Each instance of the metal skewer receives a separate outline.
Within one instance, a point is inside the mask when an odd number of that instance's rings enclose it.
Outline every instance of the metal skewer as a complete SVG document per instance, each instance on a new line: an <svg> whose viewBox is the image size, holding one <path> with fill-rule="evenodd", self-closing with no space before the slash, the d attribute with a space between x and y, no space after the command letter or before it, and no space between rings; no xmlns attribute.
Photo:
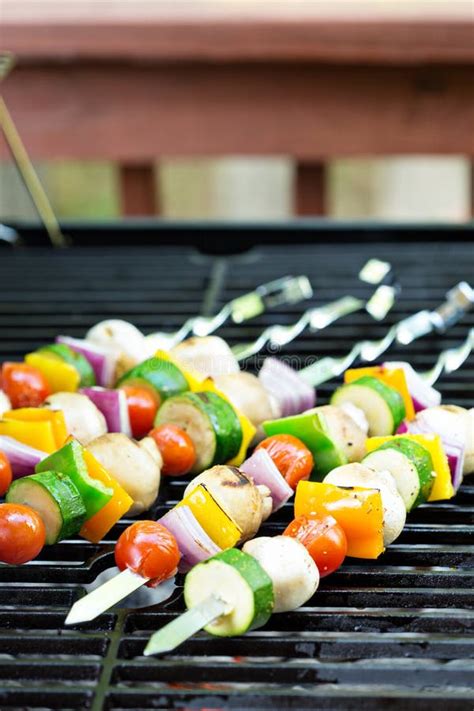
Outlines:
<svg viewBox="0 0 474 711"><path fill-rule="evenodd" d="M366 340L356 343L347 355L338 358L326 357L299 371L299 375L310 385L317 386L341 374L357 360L372 362L377 360L381 355L387 351L394 342L404 345L408 345L415 340L434 331L442 333L457 322L474 305L474 290L465 282L460 282L446 294L446 300L434 311L422 310L393 325L382 339L370 341Z"/></svg>
<svg viewBox="0 0 474 711"><path fill-rule="evenodd" d="M190 335L203 337L212 334L229 319L236 323L241 323L262 314L268 309L281 305L294 304L307 299L313 295L313 290L309 280L305 275L295 276L285 276L259 286L254 290L225 304L215 316L198 316L190 318L176 331L171 333L157 332L147 336L146 340L153 345L154 350L160 349L169 350Z"/></svg>
<svg viewBox="0 0 474 711"><path fill-rule="evenodd" d="M449 348L441 352L433 368L420 374L421 377L432 386L440 377L444 373L450 374L460 368L470 355L474 348L474 328L471 328L466 338L459 346Z"/></svg>
<svg viewBox="0 0 474 711"><path fill-rule="evenodd" d="M365 308L370 315L377 320L383 320L394 304L399 287L393 284L381 284L367 301L351 296L346 296L319 307L313 307L305 311L295 323L288 325L273 325L265 329L253 343L235 345L232 350L238 361L243 360L257 354L267 343L270 347L278 348L290 343L308 327L314 332L324 328L341 318ZM391 265L380 260L370 259L359 272L359 278L366 283L376 284L385 279L392 272Z"/></svg>

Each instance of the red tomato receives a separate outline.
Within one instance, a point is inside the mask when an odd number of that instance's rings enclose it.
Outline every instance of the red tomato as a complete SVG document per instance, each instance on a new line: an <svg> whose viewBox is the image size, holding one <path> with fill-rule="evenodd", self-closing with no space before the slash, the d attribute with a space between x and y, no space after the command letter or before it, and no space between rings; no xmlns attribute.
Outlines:
<svg viewBox="0 0 474 711"><path fill-rule="evenodd" d="M44 524L39 514L28 506L4 503L0 505L0 562L17 565L25 563L36 557L42 549L45 543L46 533Z"/></svg>
<svg viewBox="0 0 474 711"><path fill-rule="evenodd" d="M279 471L291 487L295 490L299 481L308 479L314 466L314 460L311 452L300 440L292 435L286 434L278 434L265 439L256 447L266 449Z"/></svg>
<svg viewBox="0 0 474 711"><path fill-rule="evenodd" d="M10 400L13 408L32 407L39 407L51 392L49 385L41 372L37 369L25 363L21 363L5 362L2 367L1 378L1 384L2 388Z"/></svg>
<svg viewBox="0 0 474 711"><path fill-rule="evenodd" d="M132 434L134 438L139 439L145 437L153 426L158 407L158 403L156 398L147 388L129 385L126 385L122 388L126 395Z"/></svg>
<svg viewBox="0 0 474 711"><path fill-rule="evenodd" d="M4 453L0 451L0 496L4 495L8 489L11 483L12 479L12 472L10 464L8 459Z"/></svg>
<svg viewBox="0 0 474 711"><path fill-rule="evenodd" d="M164 424L153 429L149 434L155 441L163 457L163 465L162 474L167 475L181 476L189 472L196 460L196 453L194 444L190 437L184 430L173 424Z"/></svg>
<svg viewBox="0 0 474 711"><path fill-rule="evenodd" d="M307 549L317 566L321 577L325 577L338 569L344 560L347 550L347 540L343 529L332 516L317 517L311 518L304 515L300 515L292 521L286 529L283 535L294 537L302 543Z"/></svg>
<svg viewBox="0 0 474 711"><path fill-rule="evenodd" d="M115 549L115 561L120 570L128 568L144 577L149 578L148 587L154 587L175 574L180 557L180 553L176 539L164 526L157 522L145 520L136 522L127 528L118 539Z"/></svg>

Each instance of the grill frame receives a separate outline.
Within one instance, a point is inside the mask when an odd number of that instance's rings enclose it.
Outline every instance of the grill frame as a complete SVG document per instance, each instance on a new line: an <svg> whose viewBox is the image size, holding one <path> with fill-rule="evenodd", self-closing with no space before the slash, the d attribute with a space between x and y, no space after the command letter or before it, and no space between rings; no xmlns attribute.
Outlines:
<svg viewBox="0 0 474 711"><path fill-rule="evenodd" d="M142 610L122 608L80 628L65 629L61 626L69 606L113 559L113 542L129 521L122 521L100 546L74 540L61 543L44 552L38 562L21 568L0 568L0 707L4 708L334 708L469 708L474 691L468 662L473 656L471 593L474 485L464 484L454 503L425 505L412 515L403 534L379 562L351 562L321 584L320 590L302 611L275 616L265 628L240 639L218 640L199 635L172 654L158 660L137 657L149 633L181 610L180 587L166 603ZM213 312L225 301L260 282L287 273L310 273L315 287L314 304L348 293L366 295L367 287L357 284L354 275L369 255L390 260L397 266L403 289L399 303L383 325L372 323L364 313L348 318L316 337L307 334L280 354L307 358L314 353L339 355L349 349L351 337L379 337L395 320L418 308L436 306L450 286L474 273L473 226L331 225L320 220L280 225L240 225L174 224L134 221L123 225L65 224L64 228L74 246L69 254L48 249L43 231L28 224L13 224L23 238L25 249L0 249L0 274L5 290L0 296L0 358L19 359L23 353L52 339L60 330L79 336L97 319L114 314L130 319L147 332L160 327L175 329L188 314ZM472 311L444 337L432 334L413 346L407 356L416 368L430 368L439 349L459 342L474 320ZM458 373L441 379L442 395L461 405L474 406L474 361L472 357ZM299 305L265 315L248 324L224 326L219 333L233 342L251 339L268 323L292 321L304 307ZM160 515L180 497L185 481L166 481L153 514ZM289 504L261 530L268 535L280 532L292 513ZM325 402L335 383L319 387L320 402ZM393 358L407 357L406 350L391 350ZM260 359L250 359L248 367L254 371ZM131 237L140 250L126 246Z"/></svg>

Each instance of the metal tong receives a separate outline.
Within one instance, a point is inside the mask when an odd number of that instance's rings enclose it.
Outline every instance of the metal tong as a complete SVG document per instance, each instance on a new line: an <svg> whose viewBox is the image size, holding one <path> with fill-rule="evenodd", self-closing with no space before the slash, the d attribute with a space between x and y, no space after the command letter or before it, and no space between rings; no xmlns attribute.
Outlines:
<svg viewBox="0 0 474 711"><path fill-rule="evenodd" d="M288 325L273 325L266 328L254 342L232 346L232 350L238 362L257 354L267 345L271 348L279 348L296 339L308 326L312 332L321 330L336 321L345 316L358 311L364 309L376 320L383 320L394 304L399 288L395 281L395 276L390 264L376 259L370 259L359 272L359 279L365 283L380 284L367 301L348 295L318 307L313 307L306 310L295 323Z"/></svg>
<svg viewBox="0 0 474 711"><path fill-rule="evenodd" d="M212 334L229 319L238 324L262 314L268 309L283 305L294 304L309 298L313 295L313 289L309 280L305 275L295 276L288 275L259 286L254 290L230 301L214 316L198 316L190 318L176 331L171 333L157 332L146 337L147 341L153 344L153 349L169 350L190 335L203 337Z"/></svg>
<svg viewBox="0 0 474 711"><path fill-rule="evenodd" d="M384 337L378 340L366 340L356 343L346 356L338 357L326 357L299 371L300 376L310 385L317 386L340 375L357 360L371 362L375 361L395 343L406 345L417 339L434 331L442 333L459 321L464 314L471 309L474 303L474 290L465 282L460 282L446 294L446 300L434 311L422 310L402 320L391 327ZM437 374L456 358L445 354L436 367L427 374L427 381L430 377L436 379Z"/></svg>

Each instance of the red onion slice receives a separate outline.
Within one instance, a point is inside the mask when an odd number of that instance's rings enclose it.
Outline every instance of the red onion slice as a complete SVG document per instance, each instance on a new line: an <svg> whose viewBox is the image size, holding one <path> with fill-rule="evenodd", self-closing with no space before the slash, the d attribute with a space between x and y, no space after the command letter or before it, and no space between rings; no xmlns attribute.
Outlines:
<svg viewBox="0 0 474 711"><path fill-rule="evenodd" d="M424 380L408 362L386 362L382 365L389 369L401 369L404 371L407 384L414 405L415 413L427 408L439 405L441 402L441 394Z"/></svg>
<svg viewBox="0 0 474 711"><path fill-rule="evenodd" d="M463 480L463 471L465 452L464 446L460 446L458 443L454 444L445 440L442 440L444 449L447 457L451 473L451 477L454 490L457 491Z"/></svg>
<svg viewBox="0 0 474 711"><path fill-rule="evenodd" d="M98 345L85 340L77 339L61 335L55 338L57 343L61 343L67 345L73 350L83 355L88 360L94 371L98 386L109 386L113 383L116 363L116 356L113 350Z"/></svg>
<svg viewBox="0 0 474 711"><path fill-rule="evenodd" d="M34 474L36 465L43 459L49 455L45 452L38 450L20 442L11 437L0 435L0 451L4 453L7 457L11 466L14 479Z"/></svg>
<svg viewBox="0 0 474 711"><path fill-rule="evenodd" d="M424 411L418 415L416 419L408 423L406 422L402 423L397 432L399 434L403 434L407 432L411 434L429 435L436 434L440 436L444 451L447 457L450 470L452 483L456 492L463 480L463 469L465 453L465 445L460 439L453 437L451 433L447 434L440 426L433 426L433 423L428 424L423 418ZM404 424L406 428L402 433L400 427Z"/></svg>
<svg viewBox="0 0 474 711"><path fill-rule="evenodd" d="M260 371L259 379L266 390L273 396L280 406L281 417L286 417L295 413L299 407L299 402L295 395L294 390L286 383L279 378L273 373L267 372L262 376Z"/></svg>
<svg viewBox="0 0 474 711"><path fill-rule="evenodd" d="M108 432L121 432L131 437L131 429L126 395L123 390L111 390L100 387L91 387L89 388L82 388L81 392L89 398L103 414L106 421Z"/></svg>
<svg viewBox="0 0 474 711"><path fill-rule="evenodd" d="M165 514L158 522L164 526L175 536L182 557L179 564L178 569L180 572L185 573L198 563L204 561L222 551L208 535L201 526L188 506L180 506L172 509Z"/></svg>
<svg viewBox="0 0 474 711"><path fill-rule="evenodd" d="M240 466L241 471L252 478L256 485L266 485L270 490L273 502L273 511L278 510L290 499L294 492L281 474L266 450L262 448L258 450Z"/></svg>
<svg viewBox="0 0 474 711"><path fill-rule="evenodd" d="M396 434L399 435L410 433L409 424L406 420L403 420L400 424L396 431Z"/></svg>
<svg viewBox="0 0 474 711"><path fill-rule="evenodd" d="M282 411L282 416L287 416L298 414L315 406L316 396L314 388L305 382L293 368L284 362L273 357L267 357L258 376L264 387L272 393L280 403Z"/></svg>

